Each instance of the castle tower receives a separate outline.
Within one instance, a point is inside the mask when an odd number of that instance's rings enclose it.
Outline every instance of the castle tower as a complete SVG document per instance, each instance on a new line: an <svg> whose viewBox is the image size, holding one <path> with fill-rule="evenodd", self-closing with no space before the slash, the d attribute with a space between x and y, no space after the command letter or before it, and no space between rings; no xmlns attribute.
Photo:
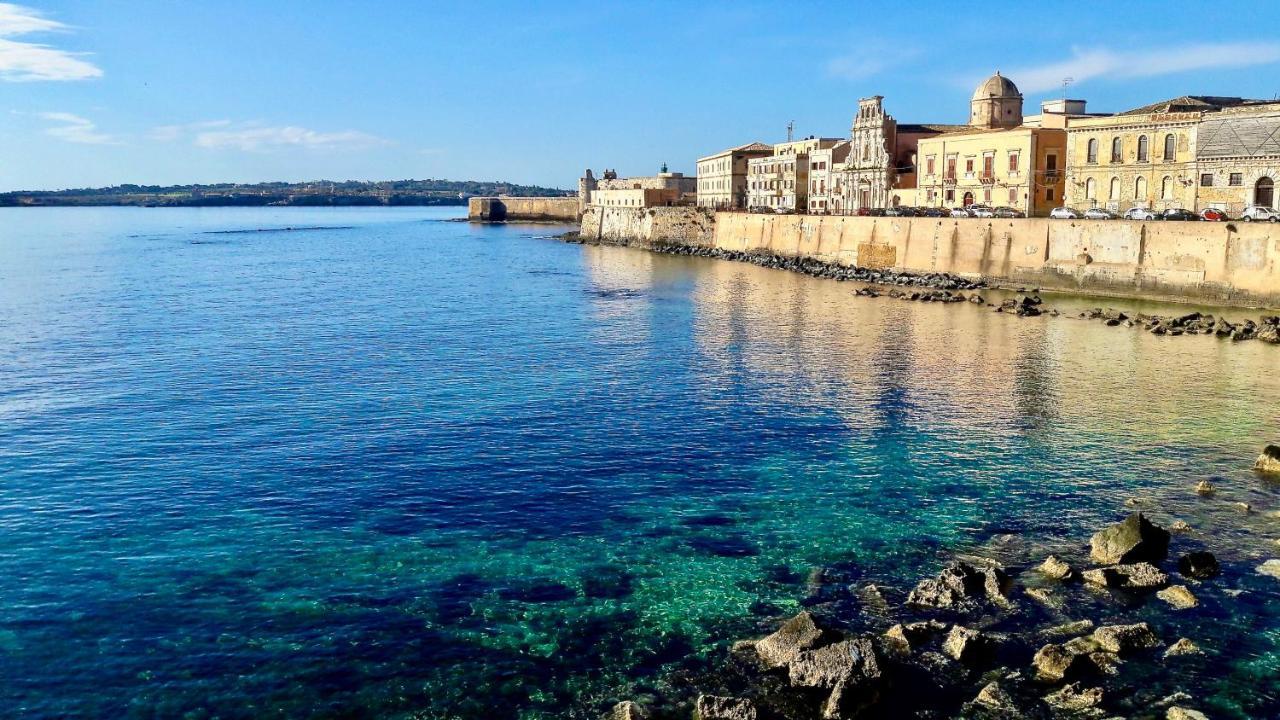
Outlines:
<svg viewBox="0 0 1280 720"><path fill-rule="evenodd" d="M1022 108L1023 98L1015 84L997 72L975 88L971 101L970 125L975 127L992 128L1001 128L1016 127L1022 124L1023 118Z"/></svg>
<svg viewBox="0 0 1280 720"><path fill-rule="evenodd" d="M598 189L598 182L594 177L591 169L588 168L578 182L578 209L579 215L583 214L587 205L589 204L591 193Z"/></svg>

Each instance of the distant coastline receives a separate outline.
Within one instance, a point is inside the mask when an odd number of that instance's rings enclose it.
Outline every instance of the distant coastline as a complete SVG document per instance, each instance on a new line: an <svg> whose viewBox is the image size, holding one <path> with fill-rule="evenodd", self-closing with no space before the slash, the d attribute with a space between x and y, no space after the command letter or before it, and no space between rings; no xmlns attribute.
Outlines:
<svg viewBox="0 0 1280 720"><path fill-rule="evenodd" d="M344 181L340 182L321 181L300 183L221 184L166 186L121 185L105 188L89 188L46 191L19 191L0 193L0 207L63 207L86 206L183 207L272 206L463 206L472 196L513 195L536 197L561 197L575 195L572 191L533 185L523 185L498 181L461 181L428 179L373 182Z"/></svg>

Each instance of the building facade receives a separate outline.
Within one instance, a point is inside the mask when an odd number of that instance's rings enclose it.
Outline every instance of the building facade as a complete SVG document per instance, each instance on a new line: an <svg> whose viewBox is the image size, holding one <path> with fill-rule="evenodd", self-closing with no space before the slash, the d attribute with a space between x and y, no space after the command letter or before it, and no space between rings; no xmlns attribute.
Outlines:
<svg viewBox="0 0 1280 720"><path fill-rule="evenodd" d="M844 206L844 199L840 185L843 169L850 155L851 143L847 141L842 141L829 148L812 151L809 156L809 177L808 210L809 214L841 214Z"/></svg>
<svg viewBox="0 0 1280 720"><path fill-rule="evenodd" d="M843 140L835 138L821 138L811 137L801 140L791 141L773 146L773 154L767 157L755 158L748 161L747 192L747 208L780 212L805 212L808 207L809 161L811 152L832 148Z"/></svg>
<svg viewBox="0 0 1280 720"><path fill-rule="evenodd" d="M717 209L744 209L747 204L747 185L748 161L755 158L767 157L773 154L773 147L758 141L719 152L697 160L697 205Z"/></svg>
<svg viewBox="0 0 1280 720"><path fill-rule="evenodd" d="M971 99L970 126L962 128L953 126L941 128L937 134L918 140L916 202L923 205L948 208L961 208L976 204L1011 207L1029 216L1044 216L1062 200L1066 154L1066 117L1058 117L1051 106L1031 124L1025 124L1022 112L1022 96L1013 82L997 73L979 85Z"/></svg>
<svg viewBox="0 0 1280 720"><path fill-rule="evenodd" d="M1197 130L1196 155L1196 210L1211 206L1223 210L1231 217L1236 217L1248 205L1260 205L1280 209L1280 196L1275 187L1280 180L1280 103L1264 103L1227 109L1205 116Z"/></svg>
<svg viewBox="0 0 1280 720"><path fill-rule="evenodd" d="M631 195L602 195L605 191L644 190L665 191L665 194L647 196L653 198L661 198L661 201L653 200L661 205L692 204L696 196L697 181L695 177L688 177L678 172L669 172L665 163L657 175L619 178L615 170L606 169L598 179L594 177L590 169L586 170L583 177L579 179L579 204L582 209L589 205L599 205L607 198L610 202L619 203L624 199L633 200L646 196Z"/></svg>

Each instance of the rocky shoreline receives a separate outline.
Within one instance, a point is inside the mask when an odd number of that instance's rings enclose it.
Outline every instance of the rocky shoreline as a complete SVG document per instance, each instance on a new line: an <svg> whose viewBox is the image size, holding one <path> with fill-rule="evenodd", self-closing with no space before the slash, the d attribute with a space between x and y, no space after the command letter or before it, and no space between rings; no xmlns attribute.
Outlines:
<svg viewBox="0 0 1280 720"><path fill-rule="evenodd" d="M1017 297L994 304L975 291L990 287L986 282L946 273L914 273L856 267L821 261L812 258L784 256L688 245L656 244L646 249L657 253L745 262L762 267L786 270L824 279L872 283L855 291L856 295L868 297L885 296L906 301L951 303L967 302L992 308L996 312L1013 314L1020 317L1067 316L1063 311L1045 305L1037 288L1002 288L1016 291ZM1075 315L1078 319L1097 320L1111 327L1136 328L1161 336L1212 335L1234 341L1257 340L1280 345L1280 316L1261 316L1257 321L1250 319L1238 322L1197 312L1167 316L1125 312L1120 310L1099 307ZM575 231L560 236L565 242L576 243L584 242ZM875 286L890 286L887 291Z"/></svg>
<svg viewBox="0 0 1280 720"><path fill-rule="evenodd" d="M1057 553L1013 566L980 555L956 557L936 575L922 580L906 594L876 584L830 585L821 570L810 576L811 601L804 610L764 637L736 642L717 669L691 682L687 690L696 699L673 707L638 699L620 702L605 715L605 720L848 720L858 718L963 718L977 720L1056 719L1205 720L1207 709L1183 676L1214 674L1213 660L1224 648L1203 647L1187 611L1207 603L1230 603L1236 596L1223 580L1235 570L1223 567L1203 538L1180 520L1163 529L1139 511L1094 532L1086 550ZM1280 446L1268 446L1254 465L1256 472L1280 478ZM1251 572L1280 580L1280 559L1268 559ZM1202 484L1193 491L1211 498L1215 488Z"/></svg>

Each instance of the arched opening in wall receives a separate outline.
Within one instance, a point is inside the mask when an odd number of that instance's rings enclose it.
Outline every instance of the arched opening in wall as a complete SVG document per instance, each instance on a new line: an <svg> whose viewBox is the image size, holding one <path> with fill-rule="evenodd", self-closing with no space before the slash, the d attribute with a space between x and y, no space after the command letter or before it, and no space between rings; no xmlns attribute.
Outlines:
<svg viewBox="0 0 1280 720"><path fill-rule="evenodd" d="M1110 182L1109 199L1114 200L1118 200L1120 196L1120 181L1118 177L1113 177Z"/></svg>
<svg viewBox="0 0 1280 720"><path fill-rule="evenodd" d="M1161 189L1161 198L1167 200L1172 198L1172 181L1169 176L1165 176L1162 180Z"/></svg>
<svg viewBox="0 0 1280 720"><path fill-rule="evenodd" d="M1096 199L1096 188L1097 184L1095 178L1088 178L1085 187L1085 199L1092 200Z"/></svg>
<svg viewBox="0 0 1280 720"><path fill-rule="evenodd" d="M1176 140L1174 134L1166 134L1164 141L1164 150L1163 159L1167 161L1171 161L1175 159Z"/></svg>
<svg viewBox="0 0 1280 720"><path fill-rule="evenodd" d="M1255 185L1254 196L1254 204L1273 208L1275 199L1274 182L1270 177L1261 177Z"/></svg>
<svg viewBox="0 0 1280 720"><path fill-rule="evenodd" d="M1135 200L1143 201L1147 199L1147 182L1145 177L1138 177L1135 182L1134 196Z"/></svg>
<svg viewBox="0 0 1280 720"><path fill-rule="evenodd" d="M900 196L894 195L892 199L892 206L896 208L900 206Z"/></svg>
<svg viewBox="0 0 1280 720"><path fill-rule="evenodd" d="M1148 140L1147 136L1144 135L1139 137L1137 149L1137 162L1148 162L1149 158Z"/></svg>
<svg viewBox="0 0 1280 720"><path fill-rule="evenodd" d="M974 204L974 196L972 192L966 192L963 197L963 206L968 207Z"/></svg>

